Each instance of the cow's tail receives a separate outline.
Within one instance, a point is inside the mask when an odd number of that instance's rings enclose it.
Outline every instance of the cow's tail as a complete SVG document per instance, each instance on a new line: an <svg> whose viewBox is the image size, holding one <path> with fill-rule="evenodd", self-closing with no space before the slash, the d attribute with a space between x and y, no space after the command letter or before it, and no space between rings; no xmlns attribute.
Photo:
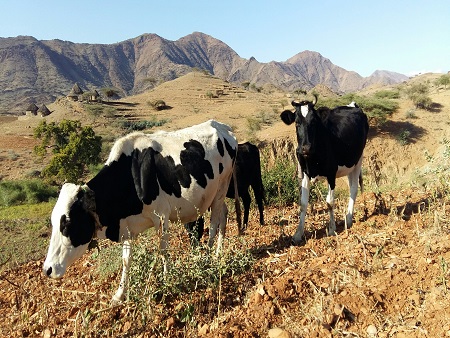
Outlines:
<svg viewBox="0 0 450 338"><path fill-rule="evenodd" d="M234 188L235 202L235 206L237 222L238 226L238 235L242 235L243 233L242 225L241 212L240 202L239 197L237 181L236 168L235 162L234 161L232 177Z"/></svg>

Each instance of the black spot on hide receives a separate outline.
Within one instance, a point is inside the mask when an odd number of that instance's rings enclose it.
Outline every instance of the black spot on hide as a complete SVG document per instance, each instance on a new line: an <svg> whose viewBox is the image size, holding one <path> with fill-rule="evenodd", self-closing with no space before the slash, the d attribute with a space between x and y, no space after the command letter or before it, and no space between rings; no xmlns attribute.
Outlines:
<svg viewBox="0 0 450 338"><path fill-rule="evenodd" d="M66 215L62 215L60 221L60 229L63 235L64 236L69 238L71 243L74 247L89 243L92 238L94 234L95 228L95 221L92 215L89 214L83 207L82 198L78 198L70 207L68 218Z"/></svg>

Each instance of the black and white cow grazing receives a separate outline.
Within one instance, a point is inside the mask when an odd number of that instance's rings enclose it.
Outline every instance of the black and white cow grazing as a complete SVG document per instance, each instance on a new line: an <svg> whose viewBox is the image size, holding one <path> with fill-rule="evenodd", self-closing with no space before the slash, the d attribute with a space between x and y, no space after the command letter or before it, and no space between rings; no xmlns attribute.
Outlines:
<svg viewBox="0 0 450 338"><path fill-rule="evenodd" d="M330 221L328 230L329 234L334 234L336 230L334 216L334 197L335 179L347 175L350 189L350 196L345 223L346 228L351 228L352 222L354 205L358 188L358 180L362 183L361 169L363 153L366 143L369 126L367 117L361 109L353 102L348 106L337 107L333 109L325 108L314 109L317 99L317 95L313 101L292 102L296 112L286 110L281 113L281 118L283 122L289 125L295 121L298 145L296 153L299 164L299 175L303 175L301 186L300 215L299 225L293 238L294 242L298 243L302 240L310 187L310 180L319 177L325 177L329 185L329 191L327 197Z"/></svg>
<svg viewBox="0 0 450 338"><path fill-rule="evenodd" d="M212 246L219 226L219 232L216 250L220 250L224 235L227 216L227 208L224 201L232 174L238 144L229 126L211 120L204 123L173 132L158 132L153 134L133 133L116 141L102 170L84 186L68 183L64 184L52 213L51 220L53 229L48 252L43 268L45 274L55 279L63 276L68 266L84 253L93 237L106 238L115 241L124 241L122 281L112 300L119 301L123 299L131 256L130 244L127 240L151 227L161 227L161 249L168 249L168 221L179 221L183 223L194 221L211 207L211 222L208 245Z"/></svg>
<svg viewBox="0 0 450 338"><path fill-rule="evenodd" d="M260 158L259 150L257 146L248 142L246 142L238 145L238 150L235 167L236 177L238 190L238 194L242 199L244 207L244 228L247 226L248 222L251 199L249 191L249 187L252 187L255 199L258 206L259 214L259 221L261 225L264 225L264 208L263 201L265 200L262 180ZM204 228L204 222L203 218L199 218L196 222L190 222L185 225L188 231L192 243L199 242L202 236ZM235 191L233 181L230 181L226 197L235 199Z"/></svg>

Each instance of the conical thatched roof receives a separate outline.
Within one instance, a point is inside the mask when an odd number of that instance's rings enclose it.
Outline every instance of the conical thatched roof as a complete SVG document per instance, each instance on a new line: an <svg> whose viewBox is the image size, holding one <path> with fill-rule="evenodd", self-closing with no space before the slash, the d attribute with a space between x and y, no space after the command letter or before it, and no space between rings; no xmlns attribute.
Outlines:
<svg viewBox="0 0 450 338"><path fill-rule="evenodd" d="M41 114L42 116L46 116L50 114L51 113L49 109L47 108L45 104L42 104L42 105L38 110L37 112Z"/></svg>
<svg viewBox="0 0 450 338"><path fill-rule="evenodd" d="M35 103L31 103L26 110L27 111L35 112L39 109Z"/></svg>
<svg viewBox="0 0 450 338"><path fill-rule="evenodd" d="M69 96L78 95L82 95L84 92L83 91L78 84L79 83L75 83L69 95Z"/></svg>

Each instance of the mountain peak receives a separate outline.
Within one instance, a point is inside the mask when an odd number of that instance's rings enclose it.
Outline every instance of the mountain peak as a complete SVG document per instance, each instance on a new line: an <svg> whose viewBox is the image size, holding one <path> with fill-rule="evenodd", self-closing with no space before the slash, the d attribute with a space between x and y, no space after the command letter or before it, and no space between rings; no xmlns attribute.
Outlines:
<svg viewBox="0 0 450 338"><path fill-rule="evenodd" d="M171 80L188 73L195 69L202 69L221 79L238 84L248 81L258 86L271 85L286 91L290 91L300 88L307 90L319 84L325 85L333 91L342 93L361 89L373 82L391 83L400 79L391 72L383 71L375 72L370 78L363 78L356 73L337 66L317 52L308 50L303 51L283 62L259 63L254 56L247 60L239 56L233 49L223 42L207 34L196 31L175 41L168 40L156 34L144 34L131 39L113 44L83 44L57 40L37 40L32 37L0 38L0 55L2 59L0 66L0 86L3 90L0 94L0 112L24 112L23 102L47 103L67 94L75 83L90 90L113 86L126 95L138 94L151 88L150 78L160 82Z"/></svg>

